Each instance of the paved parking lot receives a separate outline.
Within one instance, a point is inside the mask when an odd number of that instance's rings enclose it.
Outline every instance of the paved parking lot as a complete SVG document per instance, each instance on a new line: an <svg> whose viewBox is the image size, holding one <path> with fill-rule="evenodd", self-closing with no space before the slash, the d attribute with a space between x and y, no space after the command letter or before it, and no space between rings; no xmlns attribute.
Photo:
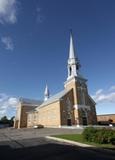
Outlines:
<svg viewBox="0 0 115 160"><path fill-rule="evenodd" d="M0 160L5 160L9 159L16 160L34 160L38 159L43 160L89 160L115 160L115 153L111 152L101 151L98 149L92 148L88 148L76 146L72 146L72 145L66 143L58 142L51 140L45 138L45 136L55 134L63 134L68 133L66 134L73 133L80 133L83 131L80 129L76 130L72 129L59 129L46 128L42 129L18 129L20 130L12 129L1 129L0 132Z"/></svg>
<svg viewBox="0 0 115 160"><path fill-rule="evenodd" d="M82 133L83 129L72 129L56 128L49 128L35 129L31 128L19 129L9 128L5 128L7 129L0 129L0 141L3 141L5 137L5 140L9 140L9 138L14 140L27 139L42 137L48 136L51 135L65 134L69 134L72 133L70 134Z"/></svg>
<svg viewBox="0 0 115 160"><path fill-rule="evenodd" d="M38 145L42 138L40 138L38 137L43 137L51 135L66 134L71 134L69 133L74 134L83 132L82 131L82 129L70 129L54 128L49 128L35 129L31 128L27 129L17 129L11 128L7 128L5 129L0 129L0 146L3 145L8 144L9 147L10 145L10 147L15 149L16 148L27 147L34 146ZM40 139L38 141L34 140L37 138L38 138ZM43 141L42 142L43 144Z"/></svg>

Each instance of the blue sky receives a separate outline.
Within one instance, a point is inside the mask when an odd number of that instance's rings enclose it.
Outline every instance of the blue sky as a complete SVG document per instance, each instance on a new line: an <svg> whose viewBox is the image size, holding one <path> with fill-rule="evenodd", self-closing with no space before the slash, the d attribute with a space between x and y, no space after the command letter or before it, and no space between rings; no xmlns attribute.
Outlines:
<svg viewBox="0 0 115 160"><path fill-rule="evenodd" d="M97 103L97 114L111 113L115 113L115 37L115 0L49 0L0 0L0 116L7 114L9 117L15 114L15 105L18 97L25 97L35 99L43 99L44 88L47 82L51 94L52 95L62 90L64 82L67 77L67 63L69 48L69 29L71 28L73 31L76 50L82 66L81 72L88 80L89 95L92 95Z"/></svg>

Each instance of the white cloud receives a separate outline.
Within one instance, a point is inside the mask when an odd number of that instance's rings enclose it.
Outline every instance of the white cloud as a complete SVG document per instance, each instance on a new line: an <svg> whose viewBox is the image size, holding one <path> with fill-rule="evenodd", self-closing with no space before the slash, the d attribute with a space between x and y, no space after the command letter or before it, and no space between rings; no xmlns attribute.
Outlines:
<svg viewBox="0 0 115 160"><path fill-rule="evenodd" d="M14 45L11 37L7 36L6 37L2 37L1 40L1 41L4 45L6 50L11 50L11 52L14 48Z"/></svg>
<svg viewBox="0 0 115 160"><path fill-rule="evenodd" d="M18 105L18 99L14 97L7 96L6 94L0 94L0 117L1 117L8 114L8 112L12 110L12 113L16 108L17 103Z"/></svg>
<svg viewBox="0 0 115 160"><path fill-rule="evenodd" d="M2 24L7 23L11 23L12 24L16 23L17 19L17 0L0 0L0 23Z"/></svg>
<svg viewBox="0 0 115 160"><path fill-rule="evenodd" d="M6 112L4 111L6 110L0 110L0 117L4 116Z"/></svg>
<svg viewBox="0 0 115 160"><path fill-rule="evenodd" d="M95 95L92 96L92 97L95 101L97 103L115 103L115 90L114 92L112 88L111 93L110 91L109 93L110 89L105 93L102 89L98 89L100 90L96 91ZM110 86L110 88L111 88L111 87Z"/></svg>
<svg viewBox="0 0 115 160"><path fill-rule="evenodd" d="M102 93L104 91L102 89L98 89L100 90L96 91L96 95L98 95Z"/></svg>
<svg viewBox="0 0 115 160"><path fill-rule="evenodd" d="M13 97L10 97L8 100L8 104L12 106L12 107L16 107L15 106L17 103L17 98Z"/></svg>

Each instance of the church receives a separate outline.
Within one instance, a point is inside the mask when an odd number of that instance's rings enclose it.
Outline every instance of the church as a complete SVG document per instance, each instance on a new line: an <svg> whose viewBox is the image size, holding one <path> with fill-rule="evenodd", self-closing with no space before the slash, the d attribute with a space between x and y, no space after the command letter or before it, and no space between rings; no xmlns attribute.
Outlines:
<svg viewBox="0 0 115 160"><path fill-rule="evenodd" d="M44 126L45 127L55 127L60 128L58 127L73 126L78 126L76 127L87 125L96 125L97 123L96 110L95 106L96 104L89 94L88 92L87 83L87 79L84 78L80 73L80 68L81 66L78 57L76 56L74 44L73 37L72 33L70 33L70 41L69 52L69 56L67 64L68 68L68 73L66 81L64 83L64 89L60 92L52 96L50 96L48 86L46 86L44 94L44 99L43 101L27 99L23 98L19 98L19 101L17 107L14 125L15 128L24 128L33 127L40 124Z"/></svg>

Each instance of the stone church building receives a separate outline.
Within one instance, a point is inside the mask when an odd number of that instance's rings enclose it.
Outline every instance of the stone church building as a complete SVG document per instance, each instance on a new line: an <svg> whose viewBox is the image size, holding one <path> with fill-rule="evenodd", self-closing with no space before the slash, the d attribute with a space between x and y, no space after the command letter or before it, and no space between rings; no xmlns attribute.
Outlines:
<svg viewBox="0 0 115 160"><path fill-rule="evenodd" d="M43 127L55 127L72 126L93 125L97 123L95 103L88 93L87 82L87 81L80 73L80 64L77 56L76 55L74 46L73 37L72 33L71 32L70 37L69 57L68 60L68 74L67 79L64 84L64 89L60 92L50 97L49 92L48 86L46 86L44 94L44 101L39 101L22 98L19 99L19 103L18 104L16 113L14 126L15 128L32 127L36 125L41 124L45 126Z"/></svg>

